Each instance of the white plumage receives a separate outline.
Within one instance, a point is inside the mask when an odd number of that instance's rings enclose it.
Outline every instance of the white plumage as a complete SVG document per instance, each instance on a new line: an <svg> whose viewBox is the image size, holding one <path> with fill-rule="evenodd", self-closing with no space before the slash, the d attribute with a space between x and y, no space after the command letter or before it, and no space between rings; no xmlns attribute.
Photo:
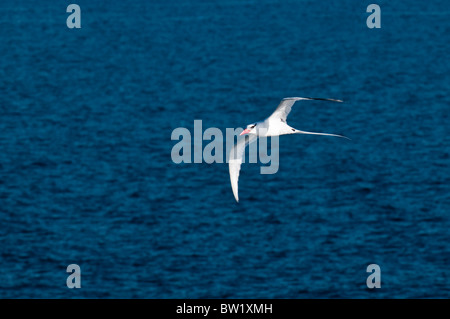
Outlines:
<svg viewBox="0 0 450 319"><path fill-rule="evenodd" d="M292 107L296 101L305 100L318 100L338 102L342 102L341 100L320 98L298 97L289 97L283 99L273 113L263 121L248 125L247 127L240 135L248 134L248 138L244 138L238 141L231 150L228 158L230 179L234 196L237 202L239 202L238 191L238 184L239 174L246 146L255 141L261 136L265 137L289 134L306 134L332 136L346 138L345 136L326 133L322 133L308 132L295 129L288 125L286 121L288 116L291 111Z"/></svg>

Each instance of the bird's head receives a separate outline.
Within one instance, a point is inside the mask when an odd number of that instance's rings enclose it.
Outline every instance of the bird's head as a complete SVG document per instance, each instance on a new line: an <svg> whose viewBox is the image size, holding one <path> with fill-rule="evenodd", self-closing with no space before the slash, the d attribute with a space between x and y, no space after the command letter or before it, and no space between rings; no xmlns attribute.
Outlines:
<svg viewBox="0 0 450 319"><path fill-rule="evenodd" d="M247 125L246 129L242 131L240 135L249 134L256 134L256 129L257 123L253 123L255 124L251 124Z"/></svg>

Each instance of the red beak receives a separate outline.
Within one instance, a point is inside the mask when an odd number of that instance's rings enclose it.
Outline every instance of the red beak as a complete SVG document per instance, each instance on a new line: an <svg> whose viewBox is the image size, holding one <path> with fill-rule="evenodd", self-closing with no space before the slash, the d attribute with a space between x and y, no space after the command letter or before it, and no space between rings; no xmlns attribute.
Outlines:
<svg viewBox="0 0 450 319"><path fill-rule="evenodd" d="M241 132L240 136L248 133L252 130L250 129L245 129L245 130Z"/></svg>

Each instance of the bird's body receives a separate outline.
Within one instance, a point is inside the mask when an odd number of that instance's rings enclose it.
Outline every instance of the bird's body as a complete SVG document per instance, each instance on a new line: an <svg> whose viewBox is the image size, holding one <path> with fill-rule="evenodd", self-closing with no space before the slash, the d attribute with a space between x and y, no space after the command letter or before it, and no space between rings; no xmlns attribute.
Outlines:
<svg viewBox="0 0 450 319"><path fill-rule="evenodd" d="M300 131L293 128L287 124L287 123L275 118L267 118L265 121L257 123L258 128L260 132L257 137L267 137L284 135L291 134L299 133Z"/></svg>
<svg viewBox="0 0 450 319"><path fill-rule="evenodd" d="M284 135L289 134L302 134L323 135L347 138L347 137L340 135L324 133L308 132L295 129L288 125L286 121L287 117L296 101L303 100L322 100L327 101L342 102L341 100L318 98L293 97L283 99L275 111L267 118L263 121L248 125L247 127L240 135L248 134L250 137L241 140L232 148L229 157L229 169L231 185L236 201L239 201L238 194L238 183L239 173L245 151L245 147L249 144L257 140L258 137L267 137Z"/></svg>

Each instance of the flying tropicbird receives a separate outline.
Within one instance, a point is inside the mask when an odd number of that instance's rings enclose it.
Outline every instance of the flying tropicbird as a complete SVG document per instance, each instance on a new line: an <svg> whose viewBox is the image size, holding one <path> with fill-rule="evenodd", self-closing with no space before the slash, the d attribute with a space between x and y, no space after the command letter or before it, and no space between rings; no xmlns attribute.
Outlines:
<svg viewBox="0 0 450 319"><path fill-rule="evenodd" d="M267 118L263 121L258 122L248 125L244 131L239 135L249 134L247 138L241 139L231 150L229 156L229 171L232 190L236 201L239 202L238 193L238 182L239 174L246 146L255 141L261 136L265 137L274 136L278 136L288 134L307 134L333 136L337 137L348 138L344 136L334 134L310 132L298 130L293 128L286 123L286 120L295 102L302 100L320 100L327 101L342 102L341 100L321 98L301 97L287 97L282 100L276 110Z"/></svg>

